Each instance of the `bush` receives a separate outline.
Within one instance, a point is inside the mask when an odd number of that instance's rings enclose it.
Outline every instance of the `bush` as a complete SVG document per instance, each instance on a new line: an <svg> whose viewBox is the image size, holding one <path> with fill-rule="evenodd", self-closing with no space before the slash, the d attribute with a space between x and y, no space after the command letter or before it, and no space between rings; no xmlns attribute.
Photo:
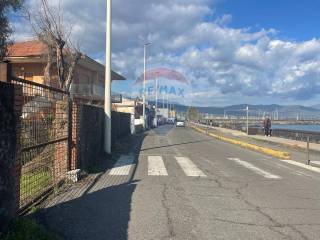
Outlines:
<svg viewBox="0 0 320 240"><path fill-rule="evenodd" d="M59 240L62 239L55 234L49 231L42 226L37 223L36 221L26 217L23 217L12 220L6 232L3 236L0 236L0 240Z"/></svg>

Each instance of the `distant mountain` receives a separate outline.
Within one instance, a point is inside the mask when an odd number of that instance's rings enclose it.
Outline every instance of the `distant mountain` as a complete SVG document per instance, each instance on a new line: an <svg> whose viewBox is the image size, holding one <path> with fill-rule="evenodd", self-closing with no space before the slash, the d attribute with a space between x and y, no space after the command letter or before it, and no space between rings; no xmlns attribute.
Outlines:
<svg viewBox="0 0 320 240"><path fill-rule="evenodd" d="M248 105L250 115L258 116L263 117L261 116L269 115L276 118L301 118L299 119L308 118L320 118L320 105L319 109L314 107L309 107L297 105L278 105L276 104L266 105L238 104L240 105L234 105L222 107L197 107L199 112L217 115L222 115L227 114L225 115L240 116L245 116L246 112L246 108ZM179 111L183 112L187 111L188 107L183 105L175 104L175 108Z"/></svg>
<svg viewBox="0 0 320 240"><path fill-rule="evenodd" d="M315 104L317 105L313 105L310 107L320 110L320 104Z"/></svg>

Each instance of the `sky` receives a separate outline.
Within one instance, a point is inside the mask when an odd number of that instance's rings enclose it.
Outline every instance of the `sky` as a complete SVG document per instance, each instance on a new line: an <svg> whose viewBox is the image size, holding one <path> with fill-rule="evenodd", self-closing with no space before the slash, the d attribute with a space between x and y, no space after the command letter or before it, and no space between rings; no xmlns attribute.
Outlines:
<svg viewBox="0 0 320 240"><path fill-rule="evenodd" d="M153 43L148 49L147 68L168 68L180 72L189 82L184 99L175 99L185 104L201 106L222 106L241 103L256 104L296 104L312 106L320 102L320 36L319 28L320 18L318 12L320 5L320 0L270 0L266 1L254 0L113 0L112 31L112 68L127 77L127 81L113 83L113 90L127 95L135 95L139 92L134 84L143 71L143 43L148 42ZM104 63L105 39L105 0L60 0L65 22L72 27L72 38L80 45L83 52L100 62ZM30 38L31 32L23 19L15 17L13 21L16 32L14 37L18 41ZM28 9L37 8L39 0L26 0ZM49 0L53 7L58 5L59 0Z"/></svg>

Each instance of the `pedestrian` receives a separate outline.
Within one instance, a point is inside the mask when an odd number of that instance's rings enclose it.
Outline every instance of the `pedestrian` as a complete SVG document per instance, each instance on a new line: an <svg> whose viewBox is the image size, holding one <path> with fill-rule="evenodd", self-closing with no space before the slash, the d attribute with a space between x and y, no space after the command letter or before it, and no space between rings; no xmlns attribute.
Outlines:
<svg viewBox="0 0 320 240"><path fill-rule="evenodd" d="M271 120L267 115L263 122L263 126L265 135L266 137L269 136L271 137Z"/></svg>

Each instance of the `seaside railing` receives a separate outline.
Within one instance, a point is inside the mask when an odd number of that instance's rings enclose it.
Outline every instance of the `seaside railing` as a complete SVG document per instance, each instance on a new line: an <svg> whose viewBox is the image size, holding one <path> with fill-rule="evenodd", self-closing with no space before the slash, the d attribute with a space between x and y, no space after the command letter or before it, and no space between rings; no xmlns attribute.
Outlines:
<svg viewBox="0 0 320 240"><path fill-rule="evenodd" d="M307 142L309 136L309 138L310 143L320 143L320 132L312 131L298 130L284 129L278 128L276 129L272 129L272 136L301 141ZM207 124L211 126L226 128L246 132L246 127L241 123L235 120L236 121L230 121L227 123L223 124L215 122L211 120L200 120L199 122L203 124ZM264 135L264 129L261 127L253 126L249 126L249 135Z"/></svg>
<svg viewBox="0 0 320 240"><path fill-rule="evenodd" d="M287 129L272 129L272 136L301 141L307 142L309 136L309 141L313 143L320 143L320 132L310 131L295 130ZM254 129L257 129L256 134L259 135L264 135L264 130L261 128L252 128L251 133L252 134L254 133Z"/></svg>

